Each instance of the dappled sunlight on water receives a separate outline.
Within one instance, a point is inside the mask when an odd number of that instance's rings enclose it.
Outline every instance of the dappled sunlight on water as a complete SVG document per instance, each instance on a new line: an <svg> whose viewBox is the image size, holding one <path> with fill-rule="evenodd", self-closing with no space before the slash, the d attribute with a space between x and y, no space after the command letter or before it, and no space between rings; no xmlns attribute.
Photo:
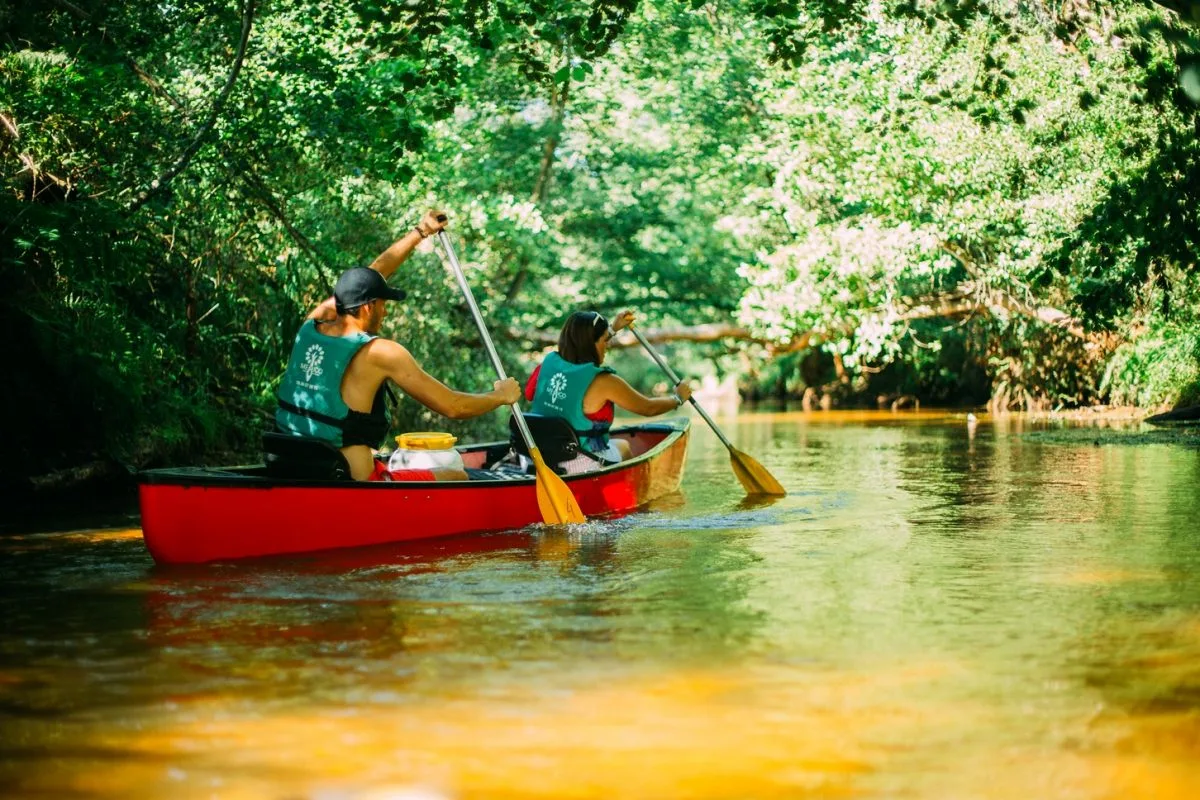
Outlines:
<svg viewBox="0 0 1200 800"><path fill-rule="evenodd" d="M1069 567L1062 570L1049 573L1039 579L1048 583L1075 584L1079 585L1162 580L1166 577L1159 573L1110 569L1088 569L1084 567Z"/></svg>
<svg viewBox="0 0 1200 800"><path fill-rule="evenodd" d="M29 790L96 792L126 796L207 796L217 787L223 796L380 796L379 792L422 790L435 797L722 797L884 796L969 797L1060 796L1191 798L1200 731L1196 714L1106 716L1098 709L1081 709L1077 720L1056 723L1042 718L1037 707L1009 709L948 696L930 699L969 679L970 665L931 662L875 671L809 671L761 666L722 671L677 671L661 676L610 675L586 685L546 690L524 684L482 694L469 687L431 691L401 708L382 702L313 710L263 710L201 697L171 700L137 728L84 723L75 734L92 742L77 753L68 747L56 771L27 781ZM1023 726L1031 739L994 735L1008 726Z"/></svg>
<svg viewBox="0 0 1200 800"><path fill-rule="evenodd" d="M58 550L68 544L94 544L126 540L141 540L142 533L140 528L116 529L88 530L48 534L9 534L0 539L0 553L13 553L32 550L45 549Z"/></svg>
<svg viewBox="0 0 1200 800"><path fill-rule="evenodd" d="M0 784L22 795L119 797L440 798L1192 798L1200 781L1200 528L1200 453L1187 448L1048 444L1024 438L1021 424L980 419L968 430L963 414L754 415L727 421L729 436L789 486L787 498L747 500L730 473L725 451L706 430L696 430L683 490L639 513L564 529L531 529L405 545L181 569L155 568L133 530L0 537L5 580L0 598Z"/></svg>

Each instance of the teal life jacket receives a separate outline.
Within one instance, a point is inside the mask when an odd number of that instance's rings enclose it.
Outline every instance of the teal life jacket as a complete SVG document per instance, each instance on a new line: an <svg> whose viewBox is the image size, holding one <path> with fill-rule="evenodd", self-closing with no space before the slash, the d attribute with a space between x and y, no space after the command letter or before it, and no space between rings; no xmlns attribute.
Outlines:
<svg viewBox="0 0 1200 800"><path fill-rule="evenodd" d="M608 448L611 422L589 420L583 410L584 396L593 381L599 374L616 372L609 367L599 367L591 363L576 364L566 361L556 351L548 354L542 362L530 411L537 414L562 418L568 422L580 438L581 445L592 452L602 452Z"/></svg>
<svg viewBox="0 0 1200 800"><path fill-rule="evenodd" d="M339 447L363 444L376 448L389 428L383 398L386 391L386 381L377 394L370 414L350 410L342 398L341 387L344 374L354 356L375 337L362 332L342 337L327 336L319 333L313 320L308 320L299 329L278 394L278 407L275 418L280 431L321 439Z"/></svg>

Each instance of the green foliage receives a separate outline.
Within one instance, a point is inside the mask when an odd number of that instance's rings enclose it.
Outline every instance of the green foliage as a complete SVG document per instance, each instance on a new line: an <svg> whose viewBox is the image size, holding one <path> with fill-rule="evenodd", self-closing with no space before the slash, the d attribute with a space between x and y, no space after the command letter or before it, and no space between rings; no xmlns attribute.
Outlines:
<svg viewBox="0 0 1200 800"><path fill-rule="evenodd" d="M299 322L345 266L368 263L433 204L449 209L469 276L511 372L523 378L539 357L535 333L556 330L570 310L637 308L646 325L739 322L764 339L816 346L766 363L763 351L680 345L665 349L689 374L741 374L761 392L795 393L831 382L835 353L860 388L944 400L975 399L988 388L1037 403L1085 403L1107 390L1114 398L1186 396L1187 370L1158 363L1188 354L1189 321L1197 320L1197 107L1186 94L1194 31L1155 8L1124 2L1094 9L995 2L768 2L465 0L427 6L366 0L192 1L164 5L17 1L0 8L0 165L0 308L17 330L13 410L32 422L7 440L23 470L49 470L84 453L113 454L136 465L254 447ZM457 291L432 253L420 252L394 278L412 294L386 324L431 372L457 389L487 390L493 377ZM403 400L395 416L397 430L440 427L468 436L498 435L503 415L452 425ZM248 20L250 43L227 102L213 114ZM1097 382L1108 346L1094 347L1098 332L1124 340L1102 389ZM632 353L617 360L645 389L659 379Z"/></svg>
<svg viewBox="0 0 1200 800"><path fill-rule="evenodd" d="M1135 315L1126 321L1121 344L1115 349L1103 375L1101 387L1113 403L1152 406L1167 404L1181 407L1200 404L1200 287L1183 269L1158 267L1147 279L1136 294Z"/></svg>
<svg viewBox="0 0 1200 800"><path fill-rule="evenodd" d="M989 373L988 350L993 334L959 324L948 325L937 321L921 320L913 323L909 332L910 346L870 380L870 393L878 395L912 395L929 405L945 407L982 405L988 401L992 383Z"/></svg>
<svg viewBox="0 0 1200 800"><path fill-rule="evenodd" d="M1193 324L1185 328L1169 324L1145 333L1135 341L1121 345L1114 354L1103 376L1103 386L1113 403L1150 407L1165 404L1183 406L1200 404L1200 332Z"/></svg>
<svg viewBox="0 0 1200 800"><path fill-rule="evenodd" d="M919 345L912 324L921 319L961 319L976 333L993 337L988 362L997 393L1022 398L1025 405L1085 402L1095 396L1094 365L1081 343L1061 342L1061 329L1043 322L1080 316L1077 331L1128 314L1137 287L1153 263L1191 264L1196 250L1196 108L1180 96L1177 54L1161 33L1167 25L1160 15L1133 6L1112 11L1134 39L1124 40L1081 22L1050 35L1043 15L1011 5L967 5L944 13L909 7L897 16L875 2L834 41L811 40L804 62L761 96L771 116L768 135L749 154L770 178L756 199L778 213L746 218L744 242L756 254L741 270L751 285L742 299L741 320L761 335L780 342L806 337L842 355L848 367L888 364Z"/></svg>

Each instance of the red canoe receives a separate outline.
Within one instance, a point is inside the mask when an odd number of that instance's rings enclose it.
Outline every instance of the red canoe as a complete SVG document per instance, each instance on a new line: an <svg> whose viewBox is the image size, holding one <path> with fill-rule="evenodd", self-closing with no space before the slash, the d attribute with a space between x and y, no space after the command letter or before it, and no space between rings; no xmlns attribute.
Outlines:
<svg viewBox="0 0 1200 800"><path fill-rule="evenodd" d="M381 544L492 530L514 529L540 522L533 476L515 479L430 482L363 482L292 480L268 477L263 466L216 469L185 468L142 471L139 490L143 537L152 556L160 564L195 563ZM629 440L634 458L588 474L563 477L587 516L626 512L676 490L682 479L689 429L687 418L617 429L612 436ZM459 448L466 468L480 468L508 445L495 443Z"/></svg>

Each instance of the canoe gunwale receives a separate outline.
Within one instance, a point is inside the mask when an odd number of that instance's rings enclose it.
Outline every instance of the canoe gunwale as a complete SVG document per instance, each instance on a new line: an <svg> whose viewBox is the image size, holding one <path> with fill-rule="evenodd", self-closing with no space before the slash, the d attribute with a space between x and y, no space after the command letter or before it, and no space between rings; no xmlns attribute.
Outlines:
<svg viewBox="0 0 1200 800"><path fill-rule="evenodd" d="M174 467L143 470L136 475L140 485L151 486L241 487L247 489L270 489L286 487L305 488L330 488L378 491L405 489L433 490L469 488L475 490L531 485L536 482L535 476L490 480L443 481L365 481L281 478L249 473L253 470L262 470L263 464L222 467ZM610 434L664 433L663 439L645 452L631 459L586 473L559 476L567 483L588 480L634 468L655 458L689 431L690 421L686 416L669 420L614 428ZM506 446L507 442L498 441L460 447L460 452L471 452Z"/></svg>

